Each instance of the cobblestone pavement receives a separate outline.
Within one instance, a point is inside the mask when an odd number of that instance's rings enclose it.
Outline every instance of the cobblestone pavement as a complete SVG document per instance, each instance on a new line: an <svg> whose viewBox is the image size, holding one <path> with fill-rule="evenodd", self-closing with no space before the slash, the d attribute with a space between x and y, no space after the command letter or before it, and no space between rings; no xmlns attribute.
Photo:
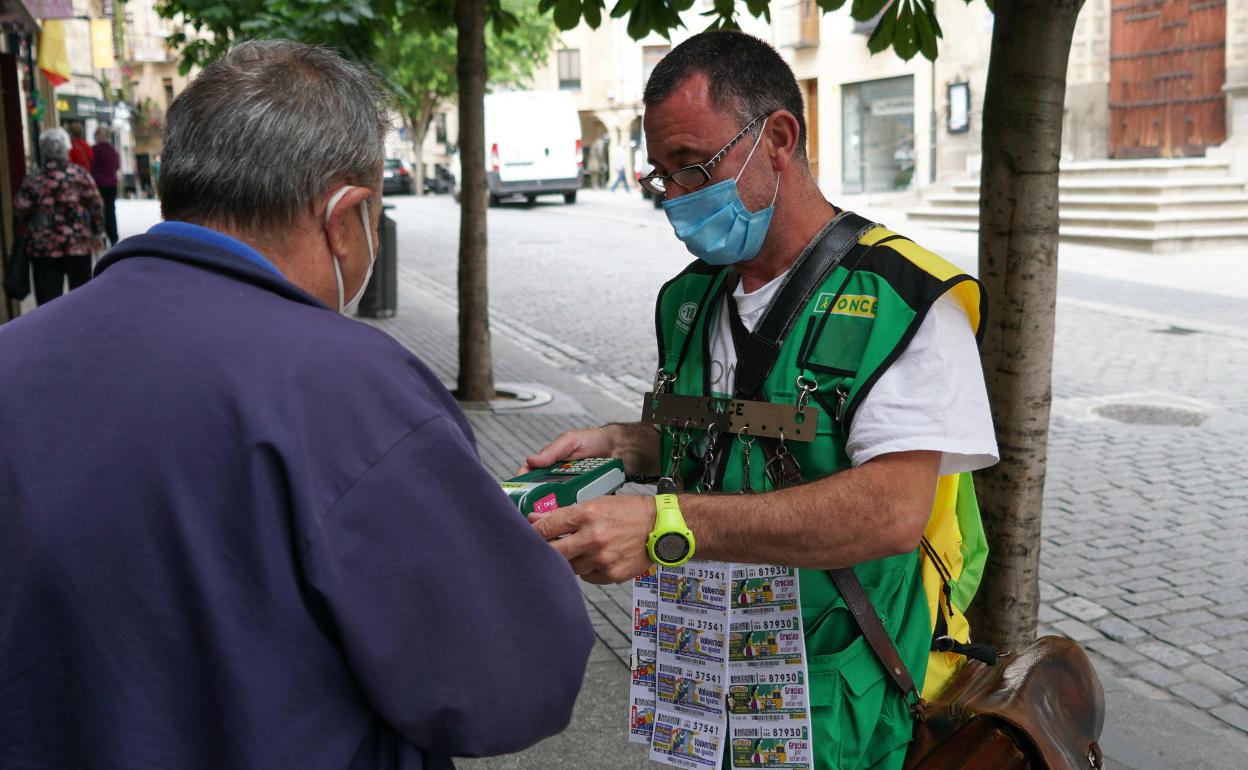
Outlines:
<svg viewBox="0 0 1248 770"><path fill-rule="evenodd" d="M1183 290L1081 273L1063 273L1060 288L1041 575L1042 631L1064 634L1086 644L1101 670L1130 684L1122 700L1168 703L1209 729L1248 734L1248 565L1248 452L1242 439L1248 424L1248 298L1217 285L1218 276L1209 276L1201 292L1188 275ZM661 213L630 197L589 192L575 205L505 206L490 212L492 325L500 346L511 352L495 357L497 380L525 382L534 370L527 359L562 370L562 396L540 411L471 412L486 464L500 476L510 471L520 456L563 429L635 416L637 399L653 373L653 297L659 285L686 263ZM400 242L401 303L422 303L415 324L408 313L379 325L416 351L449 383L456 367L453 337L431 334L424 315L437 312L452 329L458 212L448 199L395 199ZM626 588L584 586L586 601L602 644L621 661L627 656L630 599ZM913 230L893 225L966 268L974 265L974 236ZM125 208L123 234L137 232L156 218L151 209ZM1132 767L1166 767L1188 755L1177 753L1131 760ZM1236 767L1211 759L1193 766ZM1063 247L1082 260L1097 255Z"/></svg>
<svg viewBox="0 0 1248 770"><path fill-rule="evenodd" d="M1125 672L1189 702L1242 731L1248 731L1248 564L1248 453L1243 440L1248 423L1248 340L1201 334L1172 334L1144 321L1065 309L1059 316L1042 560L1043 624L1086 644ZM1145 405L1119 416L1154 421L1170 419L1181 425L1130 424L1096 417L1093 411L1108 403Z"/></svg>
<svg viewBox="0 0 1248 770"><path fill-rule="evenodd" d="M1207 278L1208 291L1194 291L1190 276L1182 290L1081 273L1062 273L1054 369L1054 400L1042 555L1043 629L1081 640L1114 669L1195 706L1239 730L1248 732L1248 579L1248 450L1242 440L1248 421L1248 300L1220 292L1215 275ZM506 206L490 211L490 288L496 328L629 403L648 384L654 369L652 302L659 285L688 262L661 212L620 195L586 193L577 205ZM396 209L405 256L403 275L453 300L454 273L454 254L456 213L447 200L409 200ZM587 596L603 618L599 632L612 649L625 649L626 618L608 629L606 616L628 608L627 591L587 587ZM893 224L967 269L975 267L974 235L919 231ZM1097 410L1129 420L1199 422L1175 425L1134 424L1098 416ZM1075 258L1096 257L1096 249L1062 247Z"/></svg>

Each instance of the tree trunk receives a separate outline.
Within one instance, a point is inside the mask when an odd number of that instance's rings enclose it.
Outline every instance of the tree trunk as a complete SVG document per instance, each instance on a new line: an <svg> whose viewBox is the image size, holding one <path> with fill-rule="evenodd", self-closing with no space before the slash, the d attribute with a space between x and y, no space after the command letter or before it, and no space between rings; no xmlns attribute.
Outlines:
<svg viewBox="0 0 1248 770"><path fill-rule="evenodd" d="M997 0L989 68L983 111L980 209L979 276L985 287L987 331L982 356L1001 457L999 465L975 475L990 552L979 595L970 612L976 639L1004 649L1017 650L1034 639L1038 612L1038 568L1050 408L1058 249L1058 179L1067 65L1077 15L1084 0Z"/></svg>
<svg viewBox="0 0 1248 770"><path fill-rule="evenodd" d="M412 174L413 180L412 194L419 196L424 194L424 177L423 148L425 133L417 130L416 114L410 114L404 118L416 160L413 164Z"/></svg>
<svg viewBox="0 0 1248 770"><path fill-rule="evenodd" d="M484 33L485 21L485 4L479 0L455 0L455 18L458 30L457 53L458 62L461 181L461 220L458 277L459 327L459 367L457 397L465 401L484 402L494 397L490 334L488 319L486 211L487 195L484 161L484 93L486 74Z"/></svg>
<svg viewBox="0 0 1248 770"><path fill-rule="evenodd" d="M438 102L432 95L427 92L421 96L419 109L409 112L406 116L412 144L417 160L413 169L414 195L424 195L424 181L423 148Z"/></svg>

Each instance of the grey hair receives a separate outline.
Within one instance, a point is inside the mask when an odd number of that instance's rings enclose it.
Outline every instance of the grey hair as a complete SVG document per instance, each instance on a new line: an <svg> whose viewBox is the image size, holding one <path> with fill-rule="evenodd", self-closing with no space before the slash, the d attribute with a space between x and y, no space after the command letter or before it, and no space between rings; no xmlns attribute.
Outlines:
<svg viewBox="0 0 1248 770"><path fill-rule="evenodd" d="M45 160L66 160L71 146L71 141L68 133L64 128L57 127L43 130L39 137L39 145L41 153Z"/></svg>
<svg viewBox="0 0 1248 770"><path fill-rule="evenodd" d="M385 152L384 139L389 126L389 100L376 77L330 50L288 41L245 41L204 69L167 109L159 189L164 219L224 224L242 231L282 231L292 226L335 186L342 183L373 188L378 184Z"/></svg>

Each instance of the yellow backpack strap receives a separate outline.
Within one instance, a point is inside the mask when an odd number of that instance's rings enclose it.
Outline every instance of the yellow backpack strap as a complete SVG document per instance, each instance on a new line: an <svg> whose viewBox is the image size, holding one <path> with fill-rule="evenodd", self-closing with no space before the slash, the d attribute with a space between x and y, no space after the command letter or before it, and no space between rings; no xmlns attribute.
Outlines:
<svg viewBox="0 0 1248 770"><path fill-rule="evenodd" d="M990 663L995 657L995 650L970 642L970 629L964 613L978 588L987 555L987 547L970 473L942 476L938 482L931 517L921 542L920 562L924 591L932 623L933 644L922 694L927 700L940 693L970 656Z"/></svg>

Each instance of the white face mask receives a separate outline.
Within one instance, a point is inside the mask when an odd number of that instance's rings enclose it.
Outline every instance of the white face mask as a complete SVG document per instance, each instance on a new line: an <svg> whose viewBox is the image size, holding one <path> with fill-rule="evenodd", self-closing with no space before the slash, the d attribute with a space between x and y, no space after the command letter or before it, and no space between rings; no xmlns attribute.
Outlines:
<svg viewBox="0 0 1248 770"><path fill-rule="evenodd" d="M344 285L338 256L330 252L333 259L337 285L338 310L345 316L352 316L357 312L359 304L373 272L376 256L375 247L371 233L368 203L367 199L360 202L358 206L369 252L369 266L363 282L351 300L344 304ZM325 217L325 227L328 228L330 218L337 204L353 186L344 186L335 192L327 205Z"/></svg>

